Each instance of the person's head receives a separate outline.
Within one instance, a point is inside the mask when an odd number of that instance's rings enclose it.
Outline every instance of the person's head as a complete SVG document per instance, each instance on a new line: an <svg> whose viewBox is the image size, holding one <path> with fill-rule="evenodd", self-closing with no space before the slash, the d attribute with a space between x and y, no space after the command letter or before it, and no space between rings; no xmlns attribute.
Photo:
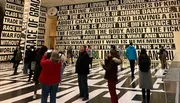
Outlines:
<svg viewBox="0 0 180 103"><path fill-rule="evenodd" d="M115 50L116 48L116 46L115 45L111 45L111 49Z"/></svg>
<svg viewBox="0 0 180 103"><path fill-rule="evenodd" d="M85 46L80 46L80 51L81 53L85 51L86 50L86 46L84 45Z"/></svg>
<svg viewBox="0 0 180 103"><path fill-rule="evenodd" d="M15 49L20 50L21 50L21 47L19 46Z"/></svg>
<svg viewBox="0 0 180 103"><path fill-rule="evenodd" d="M121 48L123 48L123 45L121 44L118 46Z"/></svg>
<svg viewBox="0 0 180 103"><path fill-rule="evenodd" d="M111 50L109 54L110 55L108 56L113 58L114 57L118 57L117 51L115 50Z"/></svg>
<svg viewBox="0 0 180 103"><path fill-rule="evenodd" d="M92 46L88 45L88 48L91 49L91 47Z"/></svg>
<svg viewBox="0 0 180 103"><path fill-rule="evenodd" d="M40 54L43 55L44 55L44 53L49 49L45 46L42 46L39 51Z"/></svg>
<svg viewBox="0 0 180 103"><path fill-rule="evenodd" d="M133 44L131 41L129 45L132 46Z"/></svg>
<svg viewBox="0 0 180 103"><path fill-rule="evenodd" d="M164 49L164 46L161 46L161 49Z"/></svg>
<svg viewBox="0 0 180 103"><path fill-rule="evenodd" d="M141 55L147 55L147 53L146 49L142 48L140 54Z"/></svg>
<svg viewBox="0 0 180 103"><path fill-rule="evenodd" d="M59 53L56 51L52 51L50 59L52 62L57 63L59 62Z"/></svg>

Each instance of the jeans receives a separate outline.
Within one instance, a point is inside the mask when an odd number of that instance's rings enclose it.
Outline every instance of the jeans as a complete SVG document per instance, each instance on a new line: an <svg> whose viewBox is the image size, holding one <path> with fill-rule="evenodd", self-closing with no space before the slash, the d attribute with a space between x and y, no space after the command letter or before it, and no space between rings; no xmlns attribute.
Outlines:
<svg viewBox="0 0 180 103"><path fill-rule="evenodd" d="M66 65L62 64L60 76L60 85L62 81L63 74L65 67L65 66Z"/></svg>
<svg viewBox="0 0 180 103"><path fill-rule="evenodd" d="M111 99L111 103L118 103L118 98L116 92L116 82L114 81L109 81L108 79L108 88L110 93Z"/></svg>
<svg viewBox="0 0 180 103"><path fill-rule="evenodd" d="M50 103L56 103L56 95L58 88L58 84L52 85L50 85L42 84L42 92L41 103L47 103L47 99L50 92Z"/></svg>
<svg viewBox="0 0 180 103"><path fill-rule="evenodd" d="M79 86L80 96L87 98L89 97L88 90L87 76L87 74L78 74L78 82Z"/></svg>
<svg viewBox="0 0 180 103"><path fill-rule="evenodd" d="M131 73L132 78L134 78L134 74L135 64L135 60L130 60Z"/></svg>
<svg viewBox="0 0 180 103"><path fill-rule="evenodd" d="M150 90L148 89L142 89L143 102L144 101L148 102L146 103L150 103ZM147 97L146 96L146 90L147 92ZM146 101L146 97L147 99L147 101Z"/></svg>

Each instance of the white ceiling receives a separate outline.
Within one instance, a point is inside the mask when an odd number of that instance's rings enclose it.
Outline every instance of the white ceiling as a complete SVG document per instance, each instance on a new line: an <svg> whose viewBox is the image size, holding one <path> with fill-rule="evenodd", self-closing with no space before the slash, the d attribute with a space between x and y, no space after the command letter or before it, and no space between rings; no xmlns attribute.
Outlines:
<svg viewBox="0 0 180 103"><path fill-rule="evenodd" d="M41 0L43 6L49 7L56 6L65 5L74 4L83 3L92 2L105 1L109 1L107 0Z"/></svg>

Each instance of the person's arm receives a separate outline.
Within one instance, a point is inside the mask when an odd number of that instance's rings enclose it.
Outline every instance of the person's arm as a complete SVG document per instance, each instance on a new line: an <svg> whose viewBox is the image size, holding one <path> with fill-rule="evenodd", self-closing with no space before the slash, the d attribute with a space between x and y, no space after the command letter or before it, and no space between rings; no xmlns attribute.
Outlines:
<svg viewBox="0 0 180 103"><path fill-rule="evenodd" d="M42 67L45 66L46 66L47 62L48 59L46 59L46 55L45 54L42 58L40 63Z"/></svg>
<svg viewBox="0 0 180 103"><path fill-rule="evenodd" d="M102 66L104 70L108 70L107 66L108 64L108 59L105 59L104 63L105 61L105 64L102 64Z"/></svg>
<svg viewBox="0 0 180 103"><path fill-rule="evenodd" d="M151 66L151 60L149 56L150 68Z"/></svg>
<svg viewBox="0 0 180 103"><path fill-rule="evenodd" d="M128 59L128 49L126 49L125 54Z"/></svg>
<svg viewBox="0 0 180 103"><path fill-rule="evenodd" d="M115 63L120 64L122 63L122 60L118 58L115 57L112 59Z"/></svg>
<svg viewBox="0 0 180 103"><path fill-rule="evenodd" d="M134 47L135 59L136 61L137 59L137 53L135 48Z"/></svg>

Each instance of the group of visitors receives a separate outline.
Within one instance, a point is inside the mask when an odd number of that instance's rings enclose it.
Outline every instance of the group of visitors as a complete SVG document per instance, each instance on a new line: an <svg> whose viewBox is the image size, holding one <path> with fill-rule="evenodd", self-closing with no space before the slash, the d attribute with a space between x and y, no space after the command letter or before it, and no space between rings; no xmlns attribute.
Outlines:
<svg viewBox="0 0 180 103"><path fill-rule="evenodd" d="M68 58L71 58L72 64L73 62L73 56L72 47L68 48L67 53L67 58L64 51L57 52L56 50L48 50L47 46L43 46L39 49L36 49L32 46L26 50L24 58L24 67L23 71L26 75L27 71L28 73L27 69L29 69L29 79L28 81L30 81L34 70L34 75L33 80L35 84L34 89L34 94L33 98L36 99L37 90L39 86L39 82L40 83L42 88L42 92L41 103L47 103L47 99L49 94L50 94L50 103L56 103L56 93L58 89L58 85L61 84L64 68L66 67ZM119 49L116 49L116 46L112 45L111 48L110 52L106 55L104 62L101 61L101 64L104 70L105 70L105 74L104 78L107 79L108 84L108 88L111 96L111 103L118 103L118 97L116 93L116 84L118 80L117 76L118 70L118 65L120 65L121 69L123 69L123 65L122 67L124 57L125 55L128 59L130 64L131 71L131 75L132 81L135 77L134 70L135 70L135 66L136 60L139 67L139 81L140 85L139 85L142 90L143 103L150 103L150 89L152 89L152 80L150 68L151 68L151 60L147 53L146 49L142 49L138 57L136 51L136 50L132 43L131 42L125 51L125 53L123 49L125 47L122 45L119 46ZM85 101L89 99L88 86L88 75L90 72L89 68L92 68L93 52L91 46L85 47L87 46L80 46L79 55L76 62L75 67L75 71L78 75L78 82L80 94L79 93L79 98L82 98L82 101ZM14 56L11 61L15 64L13 66L14 68L14 74L17 74L17 68L22 58L21 48L16 48L18 49L14 51ZM159 53L159 57L161 61L162 65L162 68L167 68L166 58L167 56L167 51L162 47Z"/></svg>

